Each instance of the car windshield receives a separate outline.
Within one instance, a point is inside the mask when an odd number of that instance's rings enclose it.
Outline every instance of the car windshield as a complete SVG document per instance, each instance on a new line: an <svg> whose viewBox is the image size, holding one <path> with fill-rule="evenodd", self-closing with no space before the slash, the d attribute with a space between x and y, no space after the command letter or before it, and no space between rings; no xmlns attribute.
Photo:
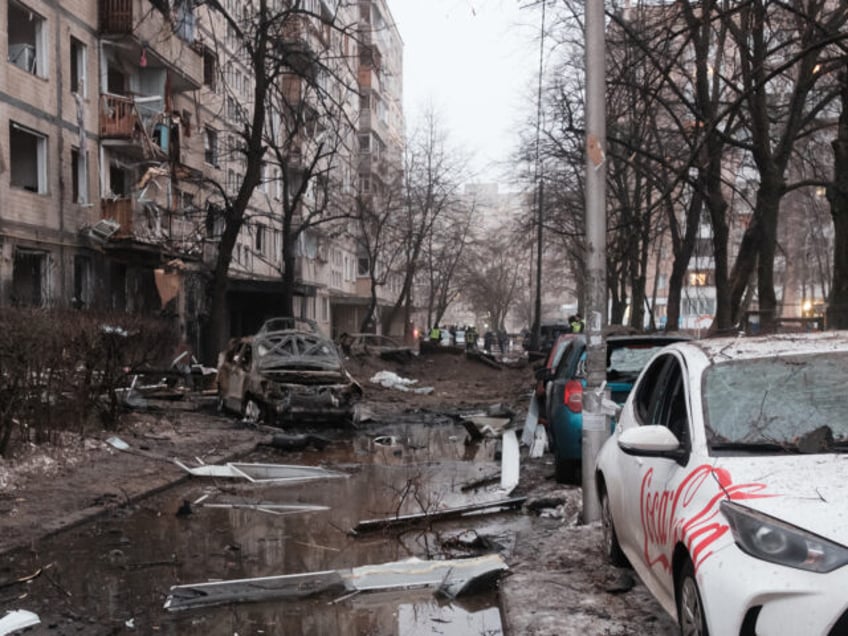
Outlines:
<svg viewBox="0 0 848 636"><path fill-rule="evenodd" d="M848 444L848 419L844 416L848 408L848 393L844 390L848 380L848 352L741 360L713 365L703 375L703 404L708 441L713 449L758 446L766 450L781 450L797 452L819 452L842 449Z"/></svg>

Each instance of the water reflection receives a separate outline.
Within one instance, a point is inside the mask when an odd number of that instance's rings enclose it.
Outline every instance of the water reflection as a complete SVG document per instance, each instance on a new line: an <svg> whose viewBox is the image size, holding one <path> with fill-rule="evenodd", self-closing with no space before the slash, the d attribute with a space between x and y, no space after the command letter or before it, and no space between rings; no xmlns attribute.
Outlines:
<svg viewBox="0 0 848 636"><path fill-rule="evenodd" d="M502 495L483 489L463 493L460 486L499 471L494 440L478 444L469 462L465 430L455 425L398 423L329 447L325 451L281 454L266 451L245 461L322 465L350 473L350 478L287 484L253 484L232 480L194 478L182 486L147 499L134 509L81 526L6 557L1 578L9 580L47 566L41 576L1 597L3 609L24 608L38 612L43 622L32 634L109 634L126 630L128 620L136 633L177 634L351 634L500 634L501 624L495 596L489 594L456 604L439 601L430 590L358 595L348 599L312 599L307 601L247 603L170 613L162 608L171 585L331 570L419 557L439 556L444 535L474 526L476 521L467 519L401 532L376 533L356 538L349 534L358 521L497 499ZM246 508L205 508L195 503L189 516L175 514L185 500L195 502L205 496L211 501L297 503L327 506L328 510L283 516ZM397 443L373 443L377 435L391 435ZM485 516L475 524L498 524Z"/></svg>

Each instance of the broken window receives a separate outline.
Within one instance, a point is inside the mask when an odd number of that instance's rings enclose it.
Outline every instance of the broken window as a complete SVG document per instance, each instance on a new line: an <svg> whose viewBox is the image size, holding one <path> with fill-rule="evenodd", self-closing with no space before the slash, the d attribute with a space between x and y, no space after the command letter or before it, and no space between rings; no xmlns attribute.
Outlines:
<svg viewBox="0 0 848 636"><path fill-rule="evenodd" d="M92 297L91 259L85 256L78 255L74 257L74 296L72 300L72 307L79 309L89 307L91 303Z"/></svg>
<svg viewBox="0 0 848 636"><path fill-rule="evenodd" d="M10 0L8 7L8 17L7 31L8 39L8 59L10 63L27 72L42 77L47 76L44 18L14 0Z"/></svg>
<svg viewBox="0 0 848 636"><path fill-rule="evenodd" d="M127 276L127 268L125 264L112 262L110 271L111 308L115 311L126 311L127 305L127 296L126 292Z"/></svg>
<svg viewBox="0 0 848 636"><path fill-rule="evenodd" d="M203 54L203 82L205 86L209 87L212 92L216 90L217 57L213 51L207 47L204 47Z"/></svg>
<svg viewBox="0 0 848 636"><path fill-rule="evenodd" d="M12 299L13 304L20 306L42 306L46 301L47 277L47 253L43 252L21 249L15 251L13 268Z"/></svg>
<svg viewBox="0 0 848 636"><path fill-rule="evenodd" d="M88 202L88 180L87 153L82 153L76 148L71 148L71 169L72 173L71 180L73 202L83 204Z"/></svg>
<svg viewBox="0 0 848 636"><path fill-rule="evenodd" d="M36 193L47 193L47 165L46 161L47 145L47 140L46 136L10 121L10 143L11 185Z"/></svg>
<svg viewBox="0 0 848 636"><path fill-rule="evenodd" d="M109 64L107 71L107 92L116 95L123 95L127 93L128 80L126 74L118 68L116 64Z"/></svg>
<svg viewBox="0 0 848 636"><path fill-rule="evenodd" d="M218 164L218 134L214 129L207 127L205 128L204 147L204 156L205 162L216 167Z"/></svg>
<svg viewBox="0 0 848 636"><path fill-rule="evenodd" d="M112 194L118 197L128 197L130 194L130 188L131 178L126 169L118 165L111 164L109 174L109 188Z"/></svg>
<svg viewBox="0 0 848 636"><path fill-rule="evenodd" d="M368 276L370 272L370 259L367 255L363 255L358 257L357 262L357 276Z"/></svg>
<svg viewBox="0 0 848 636"><path fill-rule="evenodd" d="M85 45L74 37L70 37L70 69L71 73L70 84L70 90L83 97L87 96L86 66L87 54L87 50Z"/></svg>

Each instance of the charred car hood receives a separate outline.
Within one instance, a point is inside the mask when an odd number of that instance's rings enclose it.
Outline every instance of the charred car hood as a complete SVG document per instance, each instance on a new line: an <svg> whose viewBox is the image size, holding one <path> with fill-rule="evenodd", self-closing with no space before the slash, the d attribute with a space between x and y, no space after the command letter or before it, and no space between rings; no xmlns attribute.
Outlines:
<svg viewBox="0 0 848 636"><path fill-rule="evenodd" d="M748 498L738 503L819 535L848 547L848 454L816 454L780 456L719 458L714 464L716 468L726 470L732 485L762 485L756 497Z"/></svg>

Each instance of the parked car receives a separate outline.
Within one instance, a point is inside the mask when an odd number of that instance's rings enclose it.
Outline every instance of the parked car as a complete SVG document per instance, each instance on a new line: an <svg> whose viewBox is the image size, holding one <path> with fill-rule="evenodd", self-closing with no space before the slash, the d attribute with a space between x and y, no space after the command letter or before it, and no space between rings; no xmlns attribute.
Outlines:
<svg viewBox="0 0 848 636"><path fill-rule="evenodd" d="M553 322L540 325L540 336L536 352L547 355L560 335L565 334L572 333L572 327L566 322ZM531 351L532 336L532 332L527 331L524 336L522 343L522 347L529 352Z"/></svg>
<svg viewBox="0 0 848 636"><path fill-rule="evenodd" d="M683 634L848 634L848 485L848 391L848 332L715 339L676 343L656 355L642 372L619 417L617 429L598 454L596 480L607 556L616 564L629 562L662 606L677 620Z"/></svg>
<svg viewBox="0 0 848 636"><path fill-rule="evenodd" d="M318 324L312 319L289 316L278 316L266 319L258 329L258 334L275 331L296 330L309 331L315 333L321 333Z"/></svg>
<svg viewBox="0 0 848 636"><path fill-rule="evenodd" d="M547 394L555 372L570 342L577 336L573 333L566 333L559 336L546 357L544 363L536 367L534 372L535 380L533 392L531 399L536 400L540 423L547 427Z"/></svg>
<svg viewBox="0 0 848 636"><path fill-rule="evenodd" d="M373 333L344 333L339 338L339 345L345 355L354 356L375 355L387 359L396 359L403 360L413 357L412 348L404 345L392 337Z"/></svg>
<svg viewBox="0 0 848 636"><path fill-rule="evenodd" d="M545 408L550 444L554 456L556 479L561 482L578 482L581 474L582 454L582 401L587 375L586 363L588 338L585 334L572 334L547 387ZM687 338L683 336L659 334L643 335L610 335L605 338L606 354L606 379L611 399L620 405L624 403L640 371L654 353L666 345Z"/></svg>
<svg viewBox="0 0 848 636"><path fill-rule="evenodd" d="M335 344L319 333L297 329L283 329L272 331L261 331L253 336L233 339L219 357L217 384L219 408L239 413L248 421L273 425L283 425L308 421L336 422L352 420L356 403L362 394L362 389L345 368Z"/></svg>

